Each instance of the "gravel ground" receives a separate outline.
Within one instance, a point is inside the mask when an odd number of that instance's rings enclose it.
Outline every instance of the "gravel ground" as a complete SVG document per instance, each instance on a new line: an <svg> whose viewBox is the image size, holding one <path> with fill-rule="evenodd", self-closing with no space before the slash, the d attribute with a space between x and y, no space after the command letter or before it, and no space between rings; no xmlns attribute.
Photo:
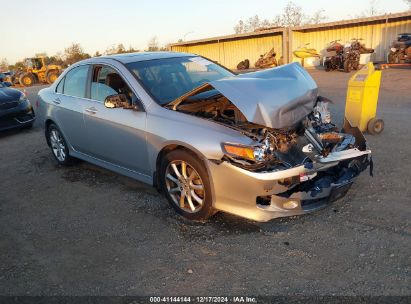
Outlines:
<svg viewBox="0 0 411 304"><path fill-rule="evenodd" d="M359 177L347 196L318 212L308 215L257 223L221 213L205 223L191 223L177 216L162 197L151 187L84 162L69 168L63 168L56 165L46 144L41 127L36 123L33 129L3 134L0 138L0 295L282 295L411 295L411 229L410 225L411 179L411 135L411 70L391 70L384 70L378 115L385 120L386 130L380 136L367 136L372 149L375 166L373 179L365 172ZM319 70L310 71L321 88L321 93L335 101L333 111L338 122L342 120L348 75L340 72L327 73ZM40 86L27 89L32 102Z"/></svg>

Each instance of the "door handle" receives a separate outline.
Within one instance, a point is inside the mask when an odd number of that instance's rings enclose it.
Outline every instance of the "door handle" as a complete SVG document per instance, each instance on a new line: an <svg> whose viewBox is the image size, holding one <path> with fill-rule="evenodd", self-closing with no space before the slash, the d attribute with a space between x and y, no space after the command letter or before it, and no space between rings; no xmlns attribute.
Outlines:
<svg viewBox="0 0 411 304"><path fill-rule="evenodd" d="M91 114L96 114L97 113L97 109L94 107L89 107L91 108L86 108L85 111Z"/></svg>
<svg viewBox="0 0 411 304"><path fill-rule="evenodd" d="M61 100L57 97L52 101L56 104L60 104L61 102Z"/></svg>

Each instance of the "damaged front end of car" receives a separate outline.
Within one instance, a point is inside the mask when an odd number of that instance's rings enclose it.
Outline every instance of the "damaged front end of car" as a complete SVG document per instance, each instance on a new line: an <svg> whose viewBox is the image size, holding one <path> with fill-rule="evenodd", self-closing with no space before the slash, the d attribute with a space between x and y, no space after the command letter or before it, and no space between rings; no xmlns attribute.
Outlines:
<svg viewBox="0 0 411 304"><path fill-rule="evenodd" d="M221 146L224 156L219 160L213 160L212 168L216 173L215 186L226 194L217 194L216 208L262 222L277 217L296 215L316 210L345 195L355 178L369 166L372 174L371 152L362 133L345 119L344 127L340 130L332 123L328 105L331 101L319 95L316 84L305 70L297 64L291 64L278 68L237 76L208 83L181 97L168 105L170 109L210 120L235 130L252 139L253 145L246 145L233 142L222 142ZM219 178L218 175L224 175L225 179ZM230 183L226 181L229 176Z"/></svg>

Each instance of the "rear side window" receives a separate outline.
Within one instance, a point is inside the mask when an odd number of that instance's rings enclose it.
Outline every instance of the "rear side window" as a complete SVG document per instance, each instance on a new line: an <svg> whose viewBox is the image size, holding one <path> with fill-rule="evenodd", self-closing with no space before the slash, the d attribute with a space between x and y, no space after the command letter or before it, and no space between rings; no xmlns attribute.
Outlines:
<svg viewBox="0 0 411 304"><path fill-rule="evenodd" d="M85 98L86 94L87 79L89 66L87 65L75 68L69 72L67 74L65 78L64 83L63 93L66 95L77 97Z"/></svg>

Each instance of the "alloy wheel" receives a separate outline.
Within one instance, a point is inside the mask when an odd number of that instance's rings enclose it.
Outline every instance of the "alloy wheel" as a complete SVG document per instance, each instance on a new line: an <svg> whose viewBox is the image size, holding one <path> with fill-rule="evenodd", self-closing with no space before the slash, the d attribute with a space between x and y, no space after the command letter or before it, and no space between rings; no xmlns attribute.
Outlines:
<svg viewBox="0 0 411 304"><path fill-rule="evenodd" d="M53 128L50 132L50 142L53 153L57 159L61 162L64 162L66 158L66 149L65 144L63 138L58 130L54 129Z"/></svg>
<svg viewBox="0 0 411 304"><path fill-rule="evenodd" d="M195 213L201 210L205 201L205 193L204 184L199 174L191 165L184 161L180 160L176 160L169 163L166 169L165 176L167 190L174 203L182 210L189 213Z"/></svg>

